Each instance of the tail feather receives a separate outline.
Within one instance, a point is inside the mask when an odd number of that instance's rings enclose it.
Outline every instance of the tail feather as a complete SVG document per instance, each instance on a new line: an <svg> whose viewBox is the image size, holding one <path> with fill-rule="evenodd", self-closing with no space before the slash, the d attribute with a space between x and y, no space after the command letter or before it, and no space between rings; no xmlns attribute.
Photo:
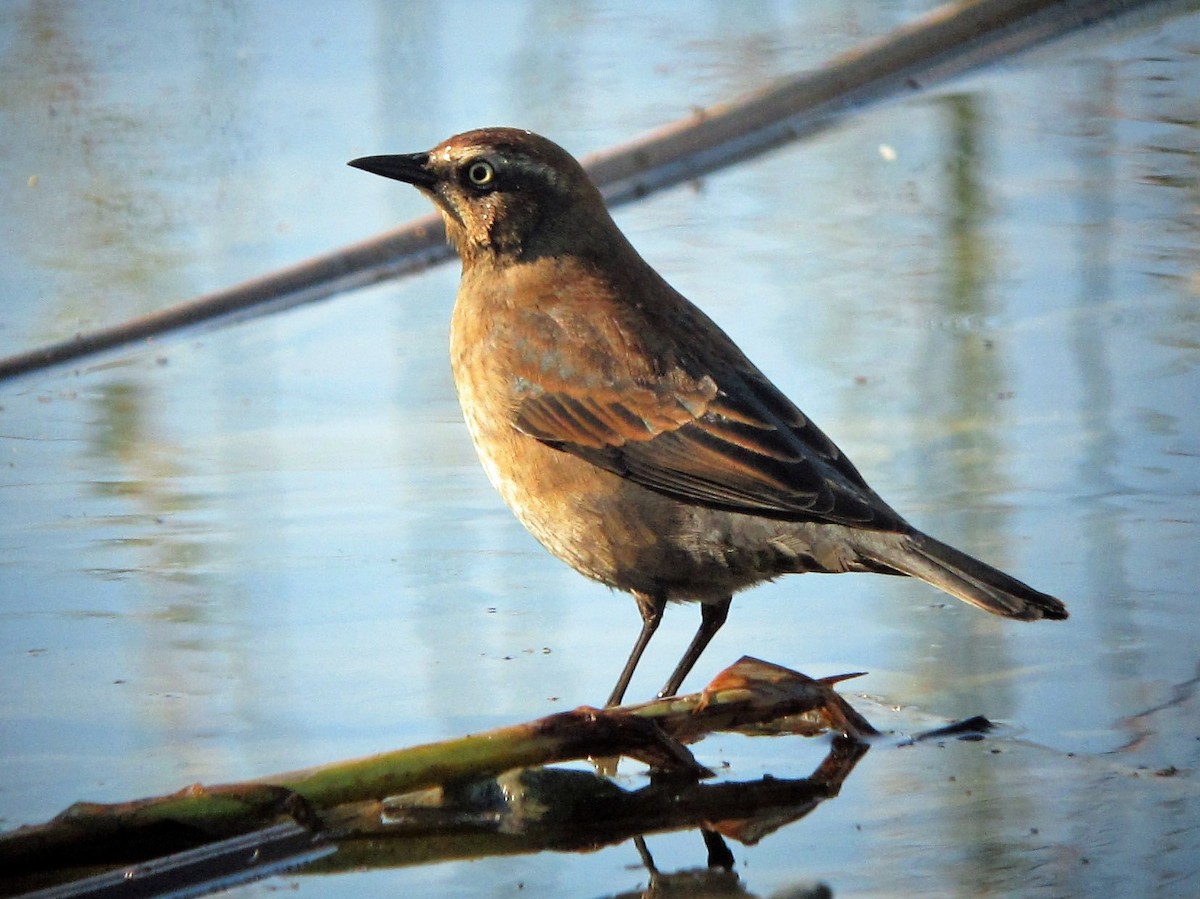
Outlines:
<svg viewBox="0 0 1200 899"><path fill-rule="evenodd" d="M897 551L880 554L876 560L902 573L922 580L978 608L1005 617L1028 621L1043 619L1062 620L1068 618L1068 610L1059 599L1039 591L993 567L920 532L913 532L900 537Z"/></svg>

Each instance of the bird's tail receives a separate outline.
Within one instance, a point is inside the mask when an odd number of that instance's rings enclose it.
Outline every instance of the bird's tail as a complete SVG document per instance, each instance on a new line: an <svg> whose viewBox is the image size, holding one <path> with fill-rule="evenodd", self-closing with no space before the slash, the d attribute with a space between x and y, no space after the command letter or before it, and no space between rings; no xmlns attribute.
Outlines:
<svg viewBox="0 0 1200 899"><path fill-rule="evenodd" d="M1009 618L1029 621L1041 619L1063 620L1068 617L1067 609L1059 599L1036 590L1024 583L950 546L919 532L915 531L899 537L899 552L890 552L875 559L902 573L922 580L970 604L989 612Z"/></svg>

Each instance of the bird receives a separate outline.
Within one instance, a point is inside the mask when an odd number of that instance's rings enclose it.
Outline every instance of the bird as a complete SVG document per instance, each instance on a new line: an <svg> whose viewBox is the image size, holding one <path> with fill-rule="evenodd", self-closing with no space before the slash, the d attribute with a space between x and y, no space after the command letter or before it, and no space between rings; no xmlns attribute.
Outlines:
<svg viewBox="0 0 1200 899"><path fill-rule="evenodd" d="M863 572L915 577L982 610L1020 621L1067 619L1064 603L913 527L875 492L839 447L764 375L712 319L675 289L640 255L614 222L597 187L574 157L550 139L518 128L488 127L456 134L426 152L360 157L348 165L411 185L435 203L462 266L450 327L450 366L467 427L488 478L518 519L551 553L594 581L633 595L642 626L606 705L618 705L670 602L699 602L701 623L659 696L673 696L727 618L734 593L785 574Z"/></svg>

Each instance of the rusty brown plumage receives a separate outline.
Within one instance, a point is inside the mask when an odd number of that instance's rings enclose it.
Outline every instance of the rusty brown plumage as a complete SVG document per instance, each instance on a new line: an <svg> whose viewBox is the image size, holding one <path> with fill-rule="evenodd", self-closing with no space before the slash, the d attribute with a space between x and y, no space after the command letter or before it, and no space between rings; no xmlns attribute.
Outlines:
<svg viewBox="0 0 1200 899"><path fill-rule="evenodd" d="M361 158L353 166L413 184L435 202L464 266L450 331L452 366L466 422L488 476L520 520L550 551L590 578L635 595L644 626L608 702L619 702L669 600L701 601L702 625L662 692L673 694L725 619L734 592L786 573L863 571L914 576L987 611L1022 620L1067 618L1062 602L914 529L876 494L835 444L761 373L718 326L660 277L634 250L609 216L600 194L574 158L545 138L518 129L488 128L454 136L427 153Z"/></svg>

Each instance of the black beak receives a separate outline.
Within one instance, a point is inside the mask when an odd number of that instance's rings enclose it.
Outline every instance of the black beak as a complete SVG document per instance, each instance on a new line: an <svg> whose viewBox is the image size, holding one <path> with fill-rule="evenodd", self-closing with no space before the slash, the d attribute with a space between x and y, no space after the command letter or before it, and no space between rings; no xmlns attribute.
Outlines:
<svg viewBox="0 0 1200 899"><path fill-rule="evenodd" d="M405 182L420 187L432 187L438 180L437 176L427 168L429 153L417 153L415 154L383 155L363 157L352 160L347 165L388 178Z"/></svg>

